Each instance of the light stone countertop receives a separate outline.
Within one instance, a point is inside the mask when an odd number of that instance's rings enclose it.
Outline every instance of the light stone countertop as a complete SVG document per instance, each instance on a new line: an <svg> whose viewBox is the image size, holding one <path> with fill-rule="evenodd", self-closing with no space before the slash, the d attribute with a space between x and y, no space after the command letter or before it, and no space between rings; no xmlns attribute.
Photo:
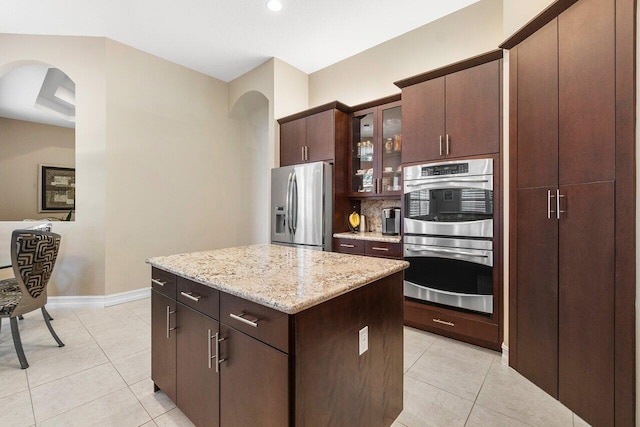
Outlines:
<svg viewBox="0 0 640 427"><path fill-rule="evenodd" d="M319 251L275 245L264 244L150 258L146 262L153 266L216 289L260 304L288 314L294 314L382 278L403 270L409 266L409 262L403 261Z"/></svg>
<svg viewBox="0 0 640 427"><path fill-rule="evenodd" d="M396 236L384 235L380 232L359 232L355 233L347 232L342 233L334 233L332 237L337 238L373 241L395 243L401 243L401 236L399 235Z"/></svg>

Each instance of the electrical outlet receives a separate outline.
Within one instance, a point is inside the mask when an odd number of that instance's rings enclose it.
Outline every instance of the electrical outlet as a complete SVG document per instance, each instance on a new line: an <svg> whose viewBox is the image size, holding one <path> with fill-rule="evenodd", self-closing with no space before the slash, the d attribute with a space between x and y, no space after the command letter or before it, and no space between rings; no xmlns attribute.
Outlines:
<svg viewBox="0 0 640 427"><path fill-rule="evenodd" d="M367 351L368 349L368 326L363 327L359 332L359 355L361 355Z"/></svg>

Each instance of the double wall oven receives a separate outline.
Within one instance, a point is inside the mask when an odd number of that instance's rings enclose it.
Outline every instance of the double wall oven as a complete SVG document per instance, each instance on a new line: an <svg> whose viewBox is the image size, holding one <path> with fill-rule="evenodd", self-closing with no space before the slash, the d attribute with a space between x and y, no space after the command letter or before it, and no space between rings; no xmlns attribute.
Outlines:
<svg viewBox="0 0 640 427"><path fill-rule="evenodd" d="M493 313L493 225L494 201L493 158L452 161L404 167L404 256L411 266L405 271L404 292L406 297L488 314Z"/></svg>

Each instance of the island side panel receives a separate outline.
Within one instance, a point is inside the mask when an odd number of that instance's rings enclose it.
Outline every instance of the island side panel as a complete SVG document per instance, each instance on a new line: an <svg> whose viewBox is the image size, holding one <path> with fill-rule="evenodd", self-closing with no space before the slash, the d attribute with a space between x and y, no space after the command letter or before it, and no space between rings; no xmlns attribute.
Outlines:
<svg viewBox="0 0 640 427"><path fill-rule="evenodd" d="M356 426L389 427L402 409L403 361L403 273L399 272L294 315L295 347L295 380L294 417L296 426ZM366 326L368 330L369 350L359 355L359 331Z"/></svg>

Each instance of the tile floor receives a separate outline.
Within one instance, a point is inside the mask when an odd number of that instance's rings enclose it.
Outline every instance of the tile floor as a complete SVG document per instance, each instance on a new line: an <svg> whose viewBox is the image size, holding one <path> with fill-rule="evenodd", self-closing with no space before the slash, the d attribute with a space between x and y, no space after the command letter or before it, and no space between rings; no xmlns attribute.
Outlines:
<svg viewBox="0 0 640 427"><path fill-rule="evenodd" d="M57 348L38 311L27 315L20 323L21 336L30 368L21 370L13 346L8 320L4 319L0 335L0 395L0 426L192 426L188 420L162 392L154 393L150 373L150 299L145 299L107 308L50 308L54 327L66 346ZM405 328L405 353L404 410L392 427L447 426L581 426L587 425L570 411L504 364L497 353L410 328Z"/></svg>

